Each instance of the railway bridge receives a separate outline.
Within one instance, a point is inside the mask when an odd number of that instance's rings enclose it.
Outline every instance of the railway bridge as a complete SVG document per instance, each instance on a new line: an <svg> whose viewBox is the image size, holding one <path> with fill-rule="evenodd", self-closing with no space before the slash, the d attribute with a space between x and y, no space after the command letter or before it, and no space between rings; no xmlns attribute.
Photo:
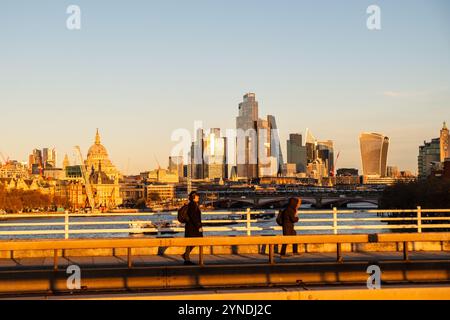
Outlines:
<svg viewBox="0 0 450 320"><path fill-rule="evenodd" d="M243 197L228 197L217 199L205 199L204 204L214 206L214 207L227 209L232 208L245 208L249 207L257 209L265 209L278 208L287 205L290 196L262 196L249 198L241 196ZM341 208L353 203L363 203L378 206L379 202L378 197L368 197L370 196L362 197L363 196L349 197L325 196L319 194L315 196L299 196L302 200L302 204L308 204L315 208Z"/></svg>

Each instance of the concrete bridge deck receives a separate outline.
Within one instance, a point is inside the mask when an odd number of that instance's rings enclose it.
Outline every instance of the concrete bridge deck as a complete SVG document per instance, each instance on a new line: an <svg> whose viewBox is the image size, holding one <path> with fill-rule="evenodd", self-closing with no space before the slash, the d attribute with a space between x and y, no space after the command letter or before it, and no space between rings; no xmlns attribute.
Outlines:
<svg viewBox="0 0 450 320"><path fill-rule="evenodd" d="M450 284L450 252L434 252L412 252L409 257L409 261L404 261L402 252L364 253L349 252L346 256L344 262L336 262L334 253L305 253L285 258L275 257L275 264L268 263L266 254L224 255L205 255L205 265L183 266L181 256L134 256L133 269L127 267L127 257L118 256L112 257L81 257L59 258L59 269L54 271L52 258L36 258L0 259L0 298L35 296L48 296L74 294L73 297L94 294L126 294L148 292L156 293L148 297L144 294L142 299L154 297L169 290L178 294L178 298L182 298L181 293L191 290L210 290L254 288L258 291L264 289L285 286L307 289L313 286L364 286L369 276L367 269L369 265L378 265L381 270L382 286L403 285L414 286L418 284L423 286L439 284L448 287L443 291L446 297L450 297L448 288ZM67 266L76 264L81 268L81 287L78 291L68 289L67 282L69 275L66 271ZM304 293L285 296L268 293L260 296L261 299L280 299L289 298L304 299ZM329 295L321 294L317 298L324 297L333 298ZM245 293L241 299L250 298ZM391 292L389 296L396 296L395 292ZM362 290L354 291L355 295ZM186 295L185 299L193 299ZM173 296L167 299L177 299ZM192 256L193 261L198 257Z"/></svg>
<svg viewBox="0 0 450 320"><path fill-rule="evenodd" d="M95 269L96 268L123 268L127 266L127 256L93 256L91 257L61 257L58 261L58 266L62 270L70 265L77 265L83 268ZM267 254L239 254L233 255L225 254L223 255L206 255L204 258L205 265L250 265L259 264L263 265L267 264ZM38 258L32 258L0 259L0 272L4 271L21 270L40 270L53 269L54 260L50 257L42 257ZM133 256L133 268L146 267L166 267L183 266L183 261L180 255L153 255L149 256ZM336 257L335 253L301 253L298 255L294 255L286 257L281 257L275 254L275 264L296 264L301 263L316 264L331 262L336 262ZM345 262L368 262L373 263L385 261L403 261L404 257L402 252L349 252L345 254ZM450 261L450 252L446 251L428 251L426 252L411 252L409 256L410 261ZM191 255L191 259L195 264L198 260L198 255Z"/></svg>
<svg viewBox="0 0 450 320"><path fill-rule="evenodd" d="M400 233L396 234L307 235L284 237L273 236L189 238L115 239L16 241L2 241L0 245L4 258L0 260L0 297L29 294L65 294L69 292L67 267L74 264L80 267L81 288L76 290L76 294L93 293L158 291L254 287L265 288L278 286L345 285L365 285L369 276L367 270L370 265L377 265L381 271L382 284L450 284L450 266L449 233ZM275 252L281 244L299 244L300 254L281 259ZM199 265L184 266L180 255L186 246L197 246L191 258Z"/></svg>

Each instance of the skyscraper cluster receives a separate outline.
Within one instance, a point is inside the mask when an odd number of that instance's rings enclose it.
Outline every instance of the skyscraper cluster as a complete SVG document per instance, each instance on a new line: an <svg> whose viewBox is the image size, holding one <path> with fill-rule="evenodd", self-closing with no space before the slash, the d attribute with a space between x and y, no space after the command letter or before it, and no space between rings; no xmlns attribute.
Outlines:
<svg viewBox="0 0 450 320"><path fill-rule="evenodd" d="M303 143L301 134L291 134L287 144L287 156L286 163L282 153L279 133L275 117L271 115L262 118L259 114L259 105L254 93L246 93L239 105L236 120L236 129L232 137L227 130L226 135L221 134L220 129L210 129L207 133L201 128L196 131L195 138L192 143L189 158L188 173L183 175L196 179L216 179L220 178L227 179L237 178L250 180L267 177L305 177L319 179L334 175L334 148L332 140L320 141L314 138L310 131L307 131L305 146ZM174 171L176 164L170 164L171 170Z"/></svg>
<svg viewBox="0 0 450 320"><path fill-rule="evenodd" d="M57 156L55 148L44 148L42 149L34 149L30 155L29 154L29 159L28 163L29 167L30 174L41 174L43 169L55 168L57 165Z"/></svg>
<svg viewBox="0 0 450 320"><path fill-rule="evenodd" d="M251 179L268 176L276 176L281 173L284 162L281 150L280 142L275 116L269 115L264 119L259 118L258 102L254 93L248 93L244 95L243 101L239 105L239 113L236 119L236 160L237 176L244 178Z"/></svg>
<svg viewBox="0 0 450 320"><path fill-rule="evenodd" d="M205 133L203 129L198 129L196 133L196 138L191 147L190 158L190 163L188 167L188 177L195 179L223 179L228 178L227 145L227 137L222 137L220 128L214 128Z"/></svg>
<svg viewBox="0 0 450 320"><path fill-rule="evenodd" d="M317 179L334 175L334 148L333 141L329 140L324 141L320 141L315 138L309 129L307 129L305 143L303 146L303 138L301 134L291 134L287 142L288 164L295 164L297 173L303 174L309 177Z"/></svg>

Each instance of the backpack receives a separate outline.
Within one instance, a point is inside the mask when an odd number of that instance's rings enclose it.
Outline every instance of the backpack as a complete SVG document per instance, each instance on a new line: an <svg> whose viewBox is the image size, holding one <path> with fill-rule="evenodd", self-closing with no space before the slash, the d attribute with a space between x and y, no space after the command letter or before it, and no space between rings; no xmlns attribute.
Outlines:
<svg viewBox="0 0 450 320"><path fill-rule="evenodd" d="M178 210L177 218L180 223L187 223L189 219L188 212L188 204L184 205Z"/></svg>
<svg viewBox="0 0 450 320"><path fill-rule="evenodd" d="M284 210L279 210L278 214L276 218L276 223L280 226L284 225L283 224L283 218Z"/></svg>

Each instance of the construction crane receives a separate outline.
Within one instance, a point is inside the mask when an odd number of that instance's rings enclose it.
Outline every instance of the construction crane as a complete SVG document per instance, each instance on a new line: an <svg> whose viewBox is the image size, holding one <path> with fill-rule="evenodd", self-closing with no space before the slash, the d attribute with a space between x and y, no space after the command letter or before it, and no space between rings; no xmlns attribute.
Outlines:
<svg viewBox="0 0 450 320"><path fill-rule="evenodd" d="M9 157L5 157L5 155L1 152L0 151L0 156L2 159L4 164L7 164L9 161Z"/></svg>
<svg viewBox="0 0 450 320"><path fill-rule="evenodd" d="M160 163L159 162L155 154L154 153L154 157L158 167L158 170L161 169Z"/></svg>
<svg viewBox="0 0 450 320"><path fill-rule="evenodd" d="M85 184L86 192L88 199L89 204L91 208L92 212L96 211L95 200L93 194L92 187L90 181L89 176L85 167L81 150L79 146L75 146L75 150L77 151L78 157L80 162L80 166Z"/></svg>
<svg viewBox="0 0 450 320"><path fill-rule="evenodd" d="M333 166L330 172L330 176L333 177L335 176L335 169L337 165L338 160L340 155L340 150L337 155L333 164Z"/></svg>

